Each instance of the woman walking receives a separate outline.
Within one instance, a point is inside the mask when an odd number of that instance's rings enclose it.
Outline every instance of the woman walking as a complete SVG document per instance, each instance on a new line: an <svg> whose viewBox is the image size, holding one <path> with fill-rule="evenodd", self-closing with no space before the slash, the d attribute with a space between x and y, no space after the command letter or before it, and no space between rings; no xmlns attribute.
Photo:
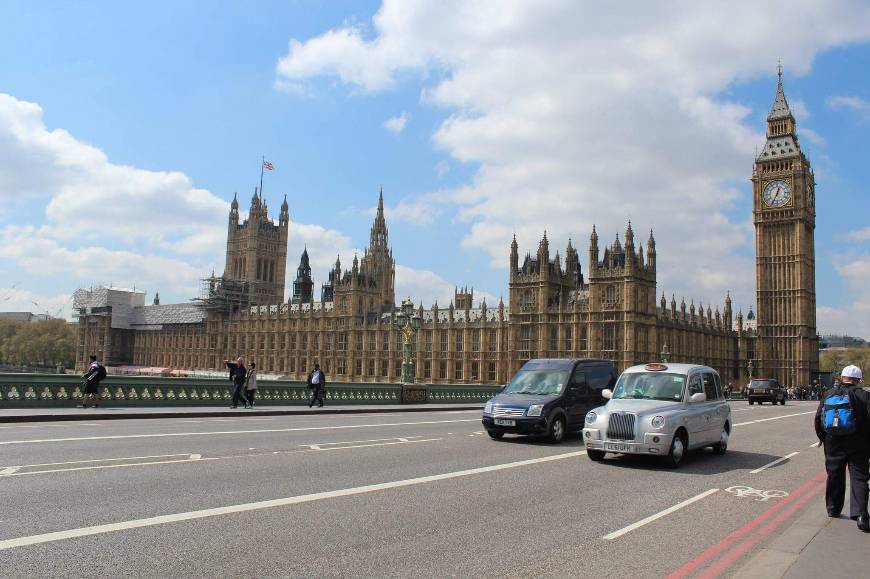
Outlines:
<svg viewBox="0 0 870 579"><path fill-rule="evenodd" d="M257 377L256 364L252 360L247 374L246 391L246 400L247 398L246 409L250 404L250 408L253 408L257 389Z"/></svg>

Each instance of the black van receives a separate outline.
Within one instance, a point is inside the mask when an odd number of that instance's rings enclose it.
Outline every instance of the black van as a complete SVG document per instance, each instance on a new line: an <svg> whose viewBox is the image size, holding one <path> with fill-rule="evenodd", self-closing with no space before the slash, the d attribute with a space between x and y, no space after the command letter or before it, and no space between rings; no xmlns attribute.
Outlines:
<svg viewBox="0 0 870 579"><path fill-rule="evenodd" d="M604 359L536 359L525 363L501 392L486 403L482 419L483 425L492 439L500 439L505 433L544 436L553 442L560 442L567 432L575 432L583 429L586 412L607 402L600 393L605 389L613 389L618 376L615 366L611 361Z"/></svg>

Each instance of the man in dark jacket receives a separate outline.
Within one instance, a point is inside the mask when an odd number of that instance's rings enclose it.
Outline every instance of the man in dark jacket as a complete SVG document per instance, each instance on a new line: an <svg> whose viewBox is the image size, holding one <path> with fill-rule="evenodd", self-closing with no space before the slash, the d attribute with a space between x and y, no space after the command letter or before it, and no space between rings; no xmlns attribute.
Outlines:
<svg viewBox="0 0 870 579"><path fill-rule="evenodd" d="M325 374L320 368L319 364L315 362L314 369L309 374L307 378L307 383L308 387L311 391L311 398L309 403L309 407L313 406L315 402L319 402L319 407L323 407L324 403L323 400L325 393L326 381Z"/></svg>
<svg viewBox="0 0 870 579"><path fill-rule="evenodd" d="M845 472L848 464L850 483L850 515L861 531L870 532L870 516L868 512L868 482L870 467L870 394L860 386L863 376L860 368L852 365L843 368L839 386L824 392L815 419L816 434L824 447L827 474L826 501L828 517L838 517L844 505L845 495ZM854 413L854 428L852 432L838 433L835 428L846 409ZM828 397L847 396L849 402L833 405ZM826 413L832 425L826 430Z"/></svg>
<svg viewBox="0 0 870 579"><path fill-rule="evenodd" d="M84 395L80 408L87 408L89 399L95 408L99 407L100 403L99 384L106 376L106 371L104 366L98 362L96 355L90 355L90 364L88 368L82 376L85 382Z"/></svg>
<svg viewBox="0 0 870 579"><path fill-rule="evenodd" d="M232 375L233 383L232 405L231 408L237 408L239 400L243 400L247 409L248 404L245 392L245 384L247 376L247 370L244 364L244 359L240 357L234 362L224 360Z"/></svg>

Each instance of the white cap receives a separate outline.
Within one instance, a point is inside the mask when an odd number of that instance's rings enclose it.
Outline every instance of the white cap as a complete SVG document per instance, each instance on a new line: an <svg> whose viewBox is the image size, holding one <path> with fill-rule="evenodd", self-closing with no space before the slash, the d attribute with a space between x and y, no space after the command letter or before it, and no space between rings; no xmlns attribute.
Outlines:
<svg viewBox="0 0 870 579"><path fill-rule="evenodd" d="M863 375L861 369L857 366L853 365L849 365L844 368L841 373L841 377L853 378L859 380L863 379Z"/></svg>

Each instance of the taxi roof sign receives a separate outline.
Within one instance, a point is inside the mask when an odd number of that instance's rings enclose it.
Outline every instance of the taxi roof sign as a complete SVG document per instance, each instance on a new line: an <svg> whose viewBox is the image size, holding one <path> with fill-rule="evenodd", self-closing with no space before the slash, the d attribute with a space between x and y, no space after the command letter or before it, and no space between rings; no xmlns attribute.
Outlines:
<svg viewBox="0 0 870 579"><path fill-rule="evenodd" d="M645 366L645 370L650 371L662 371L667 370L667 366L664 364L656 363L652 363Z"/></svg>

